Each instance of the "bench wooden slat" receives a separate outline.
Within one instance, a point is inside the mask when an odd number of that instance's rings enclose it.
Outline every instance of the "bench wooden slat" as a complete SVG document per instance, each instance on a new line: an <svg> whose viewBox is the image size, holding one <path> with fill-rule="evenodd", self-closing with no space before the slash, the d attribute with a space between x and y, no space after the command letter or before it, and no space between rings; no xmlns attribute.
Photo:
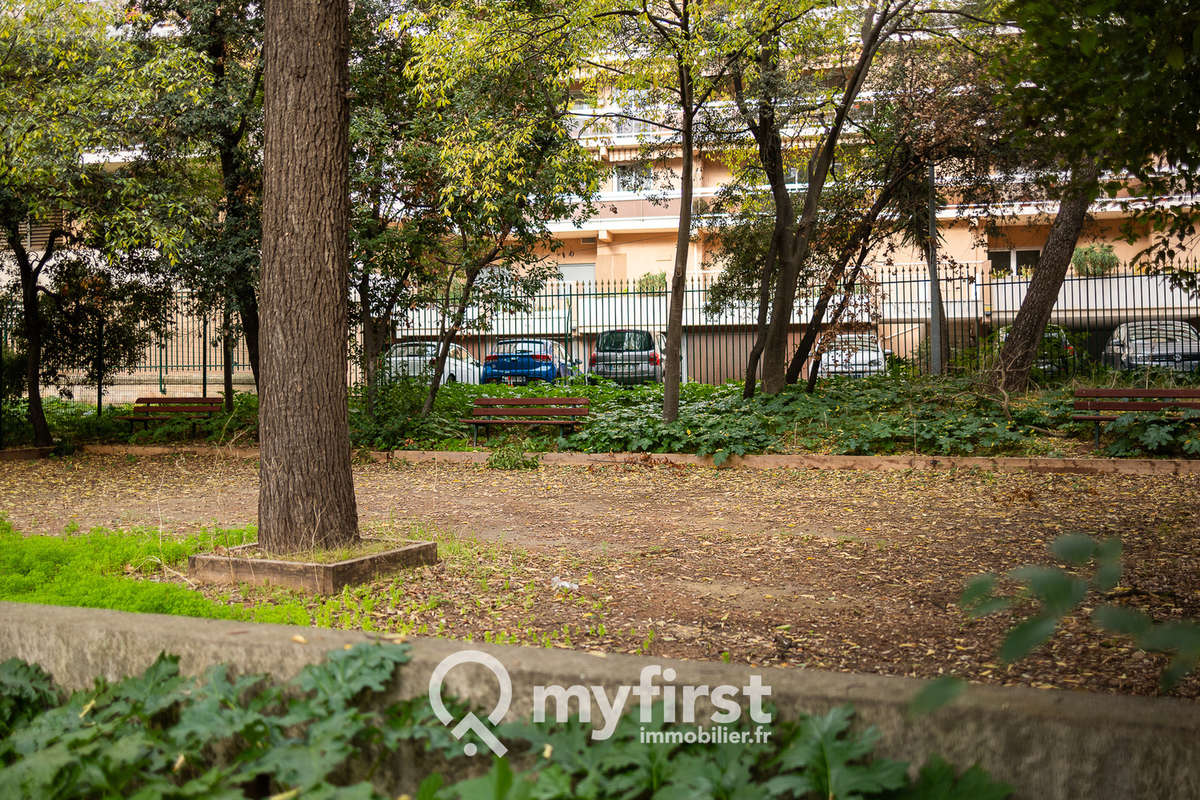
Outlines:
<svg viewBox="0 0 1200 800"><path fill-rule="evenodd" d="M475 407L471 413L476 417L513 416L540 416L552 418L559 417L588 416L588 409L580 407L554 408L543 407L531 408L499 407Z"/></svg>
<svg viewBox="0 0 1200 800"><path fill-rule="evenodd" d="M1180 401L1165 403L1134 401L1078 400L1074 404L1075 410L1105 410L1128 411L1163 411L1189 409L1195 409L1200 410L1200 402Z"/></svg>
<svg viewBox="0 0 1200 800"><path fill-rule="evenodd" d="M548 424L552 425L557 424L572 426L575 424L575 420L565 421L546 420L530 419L465 419L459 421L467 423L482 424L486 423L491 424L518 425L544 425Z"/></svg>
<svg viewBox="0 0 1200 800"><path fill-rule="evenodd" d="M589 403L588 398L487 398L481 397L474 401L474 406L513 406L517 407L534 406L562 406L566 407L579 406L587 407Z"/></svg>
<svg viewBox="0 0 1200 800"><path fill-rule="evenodd" d="M569 432L589 416L589 399L579 397L563 398L553 397L531 398L475 398L472 409L472 418L459 420L472 426L472 444L477 441L478 428L495 425L557 426Z"/></svg>
<svg viewBox="0 0 1200 800"><path fill-rule="evenodd" d="M170 404L193 403L214 403L219 404L223 402L222 398L218 398L197 396L182 396L160 397L151 396L136 398L135 405L146 404Z"/></svg>
<svg viewBox="0 0 1200 800"><path fill-rule="evenodd" d="M1081 387L1074 392L1075 397L1088 397L1111 398L1116 397L1145 398L1189 398L1200 399L1200 388L1177 388L1155 389L1130 388L1126 389Z"/></svg>
<svg viewBox="0 0 1200 800"><path fill-rule="evenodd" d="M1190 410L1200 410L1200 389L1186 388L1153 389L1145 388L1103 388L1081 387L1074 391L1074 413L1070 420L1077 422L1091 422L1095 424L1094 444L1099 448L1101 423L1118 420L1118 414L1097 414L1093 412L1182 412Z"/></svg>

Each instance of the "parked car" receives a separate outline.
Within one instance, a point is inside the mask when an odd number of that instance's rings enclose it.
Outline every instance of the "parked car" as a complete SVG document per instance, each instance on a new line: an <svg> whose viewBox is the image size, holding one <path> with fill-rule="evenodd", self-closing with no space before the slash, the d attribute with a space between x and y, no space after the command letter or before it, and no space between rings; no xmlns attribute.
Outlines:
<svg viewBox="0 0 1200 800"><path fill-rule="evenodd" d="M1032 368L1046 376L1069 375L1075 371L1077 364L1077 356L1076 349L1070 341L1067 331L1060 326L1048 324L1045 329ZM998 330L996 338L996 349L997 355L1011 332L1011 326L1003 326Z"/></svg>
<svg viewBox="0 0 1200 800"><path fill-rule="evenodd" d="M485 357L482 375L482 383L504 383L520 385L539 380L549 382L567 378L577 373L578 360L569 360L562 345L551 341L536 339L509 339L500 341L493 352Z"/></svg>
<svg viewBox="0 0 1200 800"><path fill-rule="evenodd" d="M431 377L438 351L438 343L424 340L409 340L398 342L389 349L384 358L384 368L385 378L411 377ZM447 384L458 382L476 384L480 382L481 365L462 346L451 343L443 372L442 382Z"/></svg>
<svg viewBox="0 0 1200 800"><path fill-rule="evenodd" d="M819 375L857 377L883 373L886 369L886 353L873 333L843 333L835 336L822 355L819 370Z"/></svg>
<svg viewBox="0 0 1200 800"><path fill-rule="evenodd" d="M1123 370L1158 368L1176 371L1195 371L1200 368L1200 334L1191 324L1181 321L1152 321L1148 322L1128 322L1117 325L1104 348L1102 358L1106 365Z"/></svg>
<svg viewBox="0 0 1200 800"><path fill-rule="evenodd" d="M632 385L650 382L662 382L665 359L666 340L663 334L640 329L614 329L604 331L598 336L595 350L590 358L589 371L592 375L609 379L623 385Z"/></svg>

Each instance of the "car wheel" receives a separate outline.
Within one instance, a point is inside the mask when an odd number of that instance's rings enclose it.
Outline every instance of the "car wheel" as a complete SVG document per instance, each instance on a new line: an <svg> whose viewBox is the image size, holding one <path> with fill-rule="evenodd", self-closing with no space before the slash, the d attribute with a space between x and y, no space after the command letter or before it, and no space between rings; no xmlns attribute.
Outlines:
<svg viewBox="0 0 1200 800"><path fill-rule="evenodd" d="M457 382L455 374L449 374L445 383L449 384L453 384Z"/></svg>

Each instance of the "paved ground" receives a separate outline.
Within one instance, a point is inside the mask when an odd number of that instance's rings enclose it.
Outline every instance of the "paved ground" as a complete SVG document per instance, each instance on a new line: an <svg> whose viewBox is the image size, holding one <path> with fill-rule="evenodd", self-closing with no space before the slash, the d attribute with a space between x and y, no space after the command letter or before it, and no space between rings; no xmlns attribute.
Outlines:
<svg viewBox="0 0 1200 800"><path fill-rule="evenodd" d="M1129 567L1114 600L1152 610L1160 618L1200 617L1200 476L1154 477L923 472L894 473L728 470L656 466L546 467L530 472L499 472L474 465L369 465L355 467L360 513L364 529L405 531L415 525L441 540L445 563L363 592L375 598L367 613L320 616L313 600L314 616L332 624L674 656L929 676L951 671L979 681L1153 694L1163 657L1140 654L1118 638L1095 633L1084 616L1068 619L1050 647L1014 666L993 658L1010 619L967 620L955 604L967 576L1048 560L1045 544L1064 531L1121 537ZM171 531L249 524L256 518L257 465L251 461L203 456L93 456L0 465L0 510L21 531L56 533L68 526L158 526ZM1200 680L1191 678L1174 693L1200 697ZM225 593L230 602L270 602L251 593ZM554 591L554 579L580 584L576 591Z"/></svg>

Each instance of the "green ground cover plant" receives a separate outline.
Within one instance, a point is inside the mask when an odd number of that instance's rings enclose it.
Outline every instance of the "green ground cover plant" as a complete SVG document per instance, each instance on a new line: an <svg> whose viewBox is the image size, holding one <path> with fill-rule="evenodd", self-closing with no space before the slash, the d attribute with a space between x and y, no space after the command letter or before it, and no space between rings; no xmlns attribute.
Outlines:
<svg viewBox="0 0 1200 800"><path fill-rule="evenodd" d="M151 530L113 531L98 529L87 533L69 532L62 536L22 535L0 517L0 600L4 601L102 608L136 612L281 623L308 624L308 616L299 605L262 605L251 608L231 606L208 599L203 593L179 584L146 579L164 569L183 568L188 555L218 547L229 547L253 541L256 534L253 528L211 531L184 537L172 537Z"/></svg>
<svg viewBox="0 0 1200 800"><path fill-rule="evenodd" d="M280 685L263 675L237 675L230 665L215 665L198 678L181 676L177 657L162 655L141 675L66 695L40 667L12 659L0 665L0 793L7 797L247 798L381 798L399 791L387 762L401 746L413 746L454 774L478 772L478 763L461 758L462 746L435 717L426 696L384 705L380 697L410 657L406 645L363 644L329 654L325 662L307 667L293 680ZM645 744L640 729L668 730L659 704L648 726L629 713L609 740L591 741L590 728L576 721L546 725L520 723L501 726L500 734L519 750L512 760L497 757L486 774L449 785L438 771L427 775L416 790L417 800L499 800L577 798L640 800L682 798L769 798L1003 800L1012 791L975 766L960 774L941 758L932 758L912 780L905 763L872 756L879 732L852 728L853 711L848 707L771 725L772 737L765 743L739 747L684 743ZM450 713L460 718L467 709L451 698ZM745 721L727 727L748 731Z"/></svg>

